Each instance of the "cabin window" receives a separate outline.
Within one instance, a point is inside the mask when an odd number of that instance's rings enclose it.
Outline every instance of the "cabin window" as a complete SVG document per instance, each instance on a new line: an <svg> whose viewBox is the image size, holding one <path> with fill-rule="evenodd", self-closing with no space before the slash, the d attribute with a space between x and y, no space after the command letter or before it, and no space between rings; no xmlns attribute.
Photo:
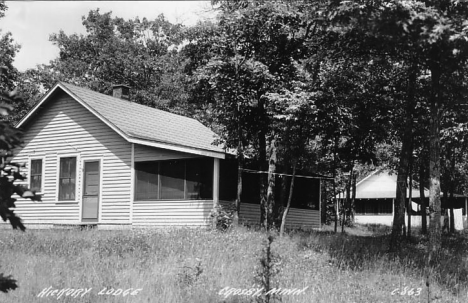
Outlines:
<svg viewBox="0 0 468 303"><path fill-rule="evenodd" d="M161 161L135 162L135 169L136 175L135 200L185 200L212 199L212 188L213 160L209 158L202 158L200 159L185 159Z"/></svg>
<svg viewBox="0 0 468 303"><path fill-rule="evenodd" d="M32 159L30 162L30 182L29 186L31 190L37 192L41 192L42 190L42 182L43 176L42 177L43 170L42 172L43 164L43 160L41 159Z"/></svg>
<svg viewBox="0 0 468 303"><path fill-rule="evenodd" d="M75 200L76 180L76 161L77 163L76 157L64 157L60 159L59 184L59 200L62 201Z"/></svg>

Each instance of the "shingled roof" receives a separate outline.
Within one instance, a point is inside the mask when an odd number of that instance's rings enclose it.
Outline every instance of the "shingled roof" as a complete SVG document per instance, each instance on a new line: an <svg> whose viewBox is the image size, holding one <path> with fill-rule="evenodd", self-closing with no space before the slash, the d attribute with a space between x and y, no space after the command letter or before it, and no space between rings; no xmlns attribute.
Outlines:
<svg viewBox="0 0 468 303"><path fill-rule="evenodd" d="M220 147L212 144L216 137L215 133L195 119L178 115L125 100L92 91L88 89L65 83L59 81L45 96L17 125L18 128L25 124L33 115L50 97L53 93L59 89L63 90L123 137L129 142L181 151L220 158L224 158L224 150Z"/></svg>

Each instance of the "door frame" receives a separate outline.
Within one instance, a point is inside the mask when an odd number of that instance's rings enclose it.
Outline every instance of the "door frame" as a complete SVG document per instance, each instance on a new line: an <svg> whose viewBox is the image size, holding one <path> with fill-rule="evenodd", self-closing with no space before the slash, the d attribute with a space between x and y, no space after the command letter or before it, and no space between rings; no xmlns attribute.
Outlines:
<svg viewBox="0 0 468 303"><path fill-rule="evenodd" d="M102 214L102 198L103 166L103 157L93 157L91 158L81 158L81 170L80 177L81 181L80 188L81 189L80 193L79 214L81 223L100 223ZM85 162L99 162L99 184L98 207L98 217L96 221L89 221L87 220L83 221L83 198L85 190Z"/></svg>

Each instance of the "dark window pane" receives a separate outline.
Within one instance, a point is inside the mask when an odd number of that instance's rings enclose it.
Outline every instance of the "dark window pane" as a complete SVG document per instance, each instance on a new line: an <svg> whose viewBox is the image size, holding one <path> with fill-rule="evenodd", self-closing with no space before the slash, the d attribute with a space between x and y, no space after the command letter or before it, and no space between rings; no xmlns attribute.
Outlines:
<svg viewBox="0 0 468 303"><path fill-rule="evenodd" d="M135 162L136 180L136 190L135 194L136 200L147 200L158 199L158 162Z"/></svg>
<svg viewBox="0 0 468 303"><path fill-rule="evenodd" d="M296 177L294 183L293 196L292 198L291 207L303 209L310 209L319 210L319 202L320 198L319 194L320 190L320 179L306 178ZM288 189L287 191L289 195L289 187L292 177L288 176Z"/></svg>
<svg viewBox="0 0 468 303"><path fill-rule="evenodd" d="M247 172L242 172L242 188L241 201L243 202L255 204L260 204L260 174ZM236 181L236 187L237 185L237 179Z"/></svg>
<svg viewBox="0 0 468 303"><path fill-rule="evenodd" d="M36 160L31 160L30 183L30 189L34 191L39 192L43 189L41 188L42 184L42 159L34 159Z"/></svg>
<svg viewBox="0 0 468 303"><path fill-rule="evenodd" d="M365 214L365 201L361 200L355 200L356 215L357 214Z"/></svg>
<svg viewBox="0 0 468 303"><path fill-rule="evenodd" d="M237 191L237 181L238 173L237 175L238 167L237 160L233 159L225 159L220 161L220 167L219 190L219 196L220 200L230 201L234 201L236 199Z"/></svg>
<svg viewBox="0 0 468 303"><path fill-rule="evenodd" d="M160 199L184 199L185 161L181 160L175 160L171 161L164 161L160 162L160 173L161 191L161 195Z"/></svg>
<svg viewBox="0 0 468 303"><path fill-rule="evenodd" d="M392 214L392 200L391 200L385 199L387 200L378 200L379 210L378 209L379 214Z"/></svg>
<svg viewBox="0 0 468 303"><path fill-rule="evenodd" d="M59 187L59 200L75 200L76 168L76 157L69 157L65 158L60 158L60 166Z"/></svg>
<svg viewBox="0 0 468 303"><path fill-rule="evenodd" d="M213 159L200 158L200 159L187 160L186 165L186 180L187 192L186 199L212 199L213 169Z"/></svg>

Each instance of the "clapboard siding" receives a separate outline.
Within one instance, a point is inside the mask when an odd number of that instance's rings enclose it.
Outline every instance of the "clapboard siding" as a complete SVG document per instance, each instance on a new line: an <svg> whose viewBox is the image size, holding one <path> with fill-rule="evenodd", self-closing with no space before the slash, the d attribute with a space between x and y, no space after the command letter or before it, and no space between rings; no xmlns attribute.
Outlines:
<svg viewBox="0 0 468 303"><path fill-rule="evenodd" d="M213 205L213 200L189 200L177 201L173 200L171 201L140 201L134 202L133 209L133 225L175 226L208 226L211 221L210 215Z"/></svg>
<svg viewBox="0 0 468 303"><path fill-rule="evenodd" d="M286 227L290 227L299 228L299 227L308 229L313 228L320 228L320 212L316 210L300 209L294 208L290 208L286 220ZM240 212L239 217L242 222L252 224L259 224L260 220L260 205L247 203L242 203L240 208Z"/></svg>
<svg viewBox="0 0 468 303"><path fill-rule="evenodd" d="M131 187L130 180L131 144L125 140L80 104L64 93L54 95L54 100L50 100L33 120L33 122L25 126L24 144L22 148L17 148L13 162L28 163L29 158L43 157L45 163L43 175L44 177L43 202L34 202L22 199L18 199L16 213L27 223L78 223L81 219L80 209L82 190L82 161L92 159L101 161L101 194L99 223L106 224L130 224ZM78 156L76 201L64 203L57 202L58 164L58 157L64 155L74 155ZM24 172L28 175L29 171L25 168Z"/></svg>

